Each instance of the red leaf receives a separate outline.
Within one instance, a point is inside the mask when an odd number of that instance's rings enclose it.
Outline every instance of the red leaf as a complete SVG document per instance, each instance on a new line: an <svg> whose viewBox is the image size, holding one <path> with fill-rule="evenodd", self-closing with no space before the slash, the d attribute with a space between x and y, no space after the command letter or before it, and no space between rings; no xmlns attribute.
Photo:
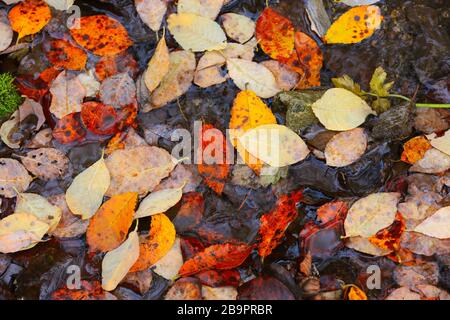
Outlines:
<svg viewBox="0 0 450 320"><path fill-rule="evenodd" d="M108 135L113 134L117 132L117 119L118 117L114 107L105 105L101 103L95 102L85 102L82 107L81 116L83 123L87 129L96 134L101 135Z"/></svg>
<svg viewBox="0 0 450 320"><path fill-rule="evenodd" d="M188 260L192 258L197 254L201 252L205 249L205 245L198 239L193 237L188 237L190 238L182 238L180 243L181 247L181 249L184 261Z"/></svg>
<svg viewBox="0 0 450 320"><path fill-rule="evenodd" d="M82 280L80 289L71 289L64 287L56 291L51 294L51 299L54 300L106 300L106 295L101 286L101 283L97 281L91 282L86 281Z"/></svg>
<svg viewBox="0 0 450 320"><path fill-rule="evenodd" d="M47 93L48 89L48 85L45 81L40 78L35 79L30 75L18 75L15 80L15 84L21 94L26 96L31 99L36 100L34 101L39 102L41 98Z"/></svg>
<svg viewBox="0 0 450 320"><path fill-rule="evenodd" d="M295 300L295 298L291 291L281 282L274 277L264 276L260 276L246 283L239 288L238 300Z"/></svg>
<svg viewBox="0 0 450 320"><path fill-rule="evenodd" d="M202 271L211 270L226 270L235 268L239 266L245 261L252 251L253 247L246 244L220 244L218 245L212 245L185 262L179 271L179 275L186 277Z"/></svg>
<svg viewBox="0 0 450 320"><path fill-rule="evenodd" d="M204 208L204 199L202 194L196 192L192 192L184 195L183 196L180 208L176 216L173 221L177 231L177 233L189 231L191 230L200 223L203 216Z"/></svg>
<svg viewBox="0 0 450 320"><path fill-rule="evenodd" d="M97 78L101 81L114 75L121 73L128 72L131 78L135 78L139 70L138 64L131 54L125 52L114 56L106 56L101 58L95 66L95 70Z"/></svg>
<svg viewBox="0 0 450 320"><path fill-rule="evenodd" d="M240 273L236 270L227 270L219 271L213 270L204 271L199 273L194 276L199 279L202 284L207 286L214 287L218 287L229 286L238 287L240 283L241 278L240 277Z"/></svg>
<svg viewBox="0 0 450 320"><path fill-rule="evenodd" d="M81 141L85 138L86 134L86 130L81 124L79 117L79 113L74 113L67 115L58 121L53 131L53 136L56 140L62 144L69 144L74 142Z"/></svg>
<svg viewBox="0 0 450 320"><path fill-rule="evenodd" d="M281 242L284 236L284 234L290 223L296 219L298 215L296 205L302 197L301 190L288 195L282 195L277 202L276 207L271 212L264 215L260 218L261 225L260 228L259 233L261 237L261 241L259 245L258 252L261 257L267 257Z"/></svg>
<svg viewBox="0 0 450 320"><path fill-rule="evenodd" d="M320 222L321 225L324 225L328 223L337 219L341 219L342 220L346 215L349 208L348 207L346 203L342 201L335 201L324 204L317 211L317 217Z"/></svg>

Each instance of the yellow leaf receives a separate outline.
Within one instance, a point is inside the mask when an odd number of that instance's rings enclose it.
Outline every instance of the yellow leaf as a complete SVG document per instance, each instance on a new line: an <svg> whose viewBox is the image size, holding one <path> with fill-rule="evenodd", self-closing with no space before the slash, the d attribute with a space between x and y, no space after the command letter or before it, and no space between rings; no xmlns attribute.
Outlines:
<svg viewBox="0 0 450 320"><path fill-rule="evenodd" d="M167 189L159 191L153 192L142 201L139 207L134 216L135 219L140 218L151 216L156 214L165 212L175 205L181 200L182 196L182 191L183 187L176 189Z"/></svg>
<svg viewBox="0 0 450 320"><path fill-rule="evenodd" d="M78 175L75 178L66 192L66 201L69 208L74 214L82 216L82 219L90 219L96 212L102 203L104 196L110 185L110 174L103 158L102 158Z"/></svg>
<svg viewBox="0 0 450 320"><path fill-rule="evenodd" d="M143 22L149 26L152 30L156 32L160 29L162 21L167 10L167 0L135 0L136 9L140 16Z"/></svg>
<svg viewBox="0 0 450 320"><path fill-rule="evenodd" d="M356 128L352 130L342 132L334 136L327 144L325 150L325 156L327 165L335 167L342 167L347 166L357 161L364 153L367 147L367 136L362 128Z"/></svg>
<svg viewBox="0 0 450 320"><path fill-rule="evenodd" d="M217 17L223 5L224 0L179 0L177 8L178 13L191 13L208 18L215 20Z"/></svg>
<svg viewBox="0 0 450 320"><path fill-rule="evenodd" d="M175 242L170 250L166 255L153 265L153 271L166 279L171 280L178 275L178 272L183 264L183 260L180 241L180 238L176 238Z"/></svg>
<svg viewBox="0 0 450 320"><path fill-rule="evenodd" d="M62 212L60 208L51 204L48 200L41 196L37 194L29 193L20 193L18 196L15 211L15 213L26 213L34 215L36 217L41 221L49 225L49 232L55 230L62 216Z"/></svg>
<svg viewBox="0 0 450 320"><path fill-rule="evenodd" d="M184 50L190 50L194 52L198 52L224 49L226 46L226 35L217 23L207 18L191 13L182 13L178 14L173 14L168 17L168 28L176 40Z"/></svg>
<svg viewBox="0 0 450 320"><path fill-rule="evenodd" d="M255 33L256 23L252 20L244 15L233 13L228 13L221 15L222 23L225 30L229 38L230 38L242 44L246 42L252 38Z"/></svg>
<svg viewBox="0 0 450 320"><path fill-rule="evenodd" d="M8 17L11 24L12 29L19 34L18 39L24 38L22 37L35 34L42 30L52 18L51 12L49 7L44 1L40 0L26 0L19 3L12 8L9 12Z"/></svg>
<svg viewBox="0 0 450 320"><path fill-rule="evenodd" d="M376 6L371 5L367 6L360 6L352 8L339 17L330 27L324 37L324 41L328 44L350 44L357 43L373 35L375 31L379 28L383 19L380 8Z"/></svg>
<svg viewBox="0 0 450 320"><path fill-rule="evenodd" d="M416 227L415 227L414 231L424 234L428 236L440 239L445 239L450 238L450 206L442 208L437 211L431 216L426 219L422 222Z"/></svg>
<svg viewBox="0 0 450 320"><path fill-rule="evenodd" d="M129 235L127 240L117 248L107 253L102 262L102 288L107 291L111 291L114 290L127 274L130 269L139 257L139 238L137 232L133 230Z"/></svg>
<svg viewBox="0 0 450 320"><path fill-rule="evenodd" d="M304 141L294 132L285 126L272 124L257 127L248 131L238 138L239 141L245 150L258 159L266 163L272 167L284 167L294 164L303 160L308 156L310 151Z"/></svg>
<svg viewBox="0 0 450 320"><path fill-rule="evenodd" d="M152 92L156 89L163 79L165 75L169 72L170 62L169 51L164 37L159 42L157 46L154 54L149 63L144 75L144 80L147 87L150 92Z"/></svg>
<svg viewBox="0 0 450 320"><path fill-rule="evenodd" d="M313 112L319 120L328 130L341 131L345 131L353 129L364 123L367 116L371 114L376 114L364 100L346 89L338 88L334 88L326 91L322 98L315 102L312 106Z"/></svg>
<svg viewBox="0 0 450 320"><path fill-rule="evenodd" d="M450 156L450 130L447 130L444 135L444 136L432 139L431 141L431 145L435 148L444 153Z"/></svg>

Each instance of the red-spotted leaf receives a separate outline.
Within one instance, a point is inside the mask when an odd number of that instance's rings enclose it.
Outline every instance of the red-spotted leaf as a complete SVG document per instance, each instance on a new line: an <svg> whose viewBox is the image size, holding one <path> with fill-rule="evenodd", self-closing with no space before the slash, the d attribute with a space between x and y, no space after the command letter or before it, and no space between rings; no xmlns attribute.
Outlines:
<svg viewBox="0 0 450 320"><path fill-rule="evenodd" d="M85 138L86 134L86 130L82 125L80 119L80 113L73 113L65 116L58 121L53 131L53 136L56 140L62 144L69 144L74 142L81 141Z"/></svg>
<svg viewBox="0 0 450 320"><path fill-rule="evenodd" d="M82 107L81 116L83 123L87 129L96 134L101 135L108 135L116 133L117 129L117 121L118 117L114 107L100 103L96 102L85 102Z"/></svg>

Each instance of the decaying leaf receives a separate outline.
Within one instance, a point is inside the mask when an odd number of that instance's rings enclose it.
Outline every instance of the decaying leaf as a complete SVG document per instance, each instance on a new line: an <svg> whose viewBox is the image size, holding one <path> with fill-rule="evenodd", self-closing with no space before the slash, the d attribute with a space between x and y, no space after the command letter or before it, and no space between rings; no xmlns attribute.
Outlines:
<svg viewBox="0 0 450 320"><path fill-rule="evenodd" d="M171 249L158 261L153 265L153 270L154 272L168 280L171 280L175 278L183 264L183 258L181 250L180 242L180 238L176 238L174 243Z"/></svg>
<svg viewBox="0 0 450 320"><path fill-rule="evenodd" d="M0 220L0 253L11 253L28 249L36 245L43 237L47 232L50 226L40 220L32 214L24 213L17 213Z"/></svg>
<svg viewBox="0 0 450 320"><path fill-rule="evenodd" d="M262 125L248 131L238 138L239 141L245 150L258 159L266 163L272 167L276 167L278 168L288 166L299 162L303 160L308 156L310 152L305 142L294 132L285 126L273 124L271 125Z"/></svg>
<svg viewBox="0 0 450 320"><path fill-rule="evenodd" d="M87 102L82 105L81 118L85 127L90 131L96 134L101 135L110 135L115 133L120 129L118 128L119 122L119 117L114 107L109 105L104 105L104 104L92 101L93 102Z"/></svg>
<svg viewBox="0 0 450 320"><path fill-rule="evenodd" d="M216 19L222 7L224 0L179 0L177 8L179 13L191 13L208 18L212 20Z"/></svg>
<svg viewBox="0 0 450 320"><path fill-rule="evenodd" d="M393 251L390 249L382 248L373 244L373 243L368 240L370 239L366 237L356 236L357 237L353 237L346 239L345 240L345 246L360 252L379 257L388 255Z"/></svg>
<svg viewBox="0 0 450 320"><path fill-rule="evenodd" d="M380 8L376 6L370 5L368 6L360 6L352 8L339 17L331 26L324 37L324 41L328 44L335 44L339 43L346 44L350 44L357 43L373 35L375 31L379 28L383 19Z"/></svg>
<svg viewBox="0 0 450 320"><path fill-rule="evenodd" d="M237 298L238 293L236 288L229 286L225 287L221 287L215 288L207 286L202 286L202 295L204 300L236 300Z"/></svg>
<svg viewBox="0 0 450 320"><path fill-rule="evenodd" d="M440 239L445 239L450 238L450 207L445 207L440 209L431 216L415 227L414 231L419 232L428 236L434 237Z"/></svg>
<svg viewBox="0 0 450 320"><path fill-rule="evenodd" d="M152 190L165 178L171 173L175 166L174 162L168 152L160 148L148 146L141 146L127 150L115 150L106 160L106 165L111 175L111 183L106 195L111 196L126 192L136 192L143 196Z"/></svg>
<svg viewBox="0 0 450 320"><path fill-rule="evenodd" d="M18 38L20 39L28 35L32 35L37 33L41 31L47 24L51 20L52 16L49 6L45 2L41 0L26 0L15 5L9 12L8 17L11 24L12 29L19 34Z"/></svg>
<svg viewBox="0 0 450 320"><path fill-rule="evenodd" d="M356 95L349 91L341 88L334 88L326 91L322 98L315 102L312 106L313 112L322 124L329 130L340 131L344 131L353 129L365 122L367 116L375 113L365 101Z"/></svg>
<svg viewBox="0 0 450 320"><path fill-rule="evenodd" d="M59 142L63 144L68 144L83 140L86 135L86 129L82 126L79 113L72 113L65 116L58 121L52 133L53 137Z"/></svg>
<svg viewBox="0 0 450 320"><path fill-rule="evenodd" d="M274 60L262 61L261 64L271 71L275 77L277 85L281 90L285 91L289 91L295 87L296 87L300 79L300 75L288 66L277 61Z"/></svg>
<svg viewBox="0 0 450 320"><path fill-rule="evenodd" d="M86 16L75 20L74 25L70 30L70 32L75 41L82 47L100 56L115 55L129 48L133 43L126 30L121 23L114 19L105 15L95 15L91 16Z"/></svg>
<svg viewBox="0 0 450 320"><path fill-rule="evenodd" d="M179 271L179 275L185 277L195 274L201 271L216 269L214 270L223 270L232 269L241 265L247 258L250 254L253 248L251 246L244 244L221 244L219 245L213 245L208 247L203 251L197 254L192 258L186 261L185 262Z"/></svg>
<svg viewBox="0 0 450 320"><path fill-rule="evenodd" d="M418 232L407 231L403 233L401 240L401 247L410 251L417 254L427 256L440 255L444 255L448 253L450 249L450 239L440 239L428 236Z"/></svg>
<svg viewBox="0 0 450 320"><path fill-rule="evenodd" d="M277 60L281 58L289 58L294 50L294 27L291 21L281 15L276 11L270 7L266 7L258 19L256 25L256 36L259 44L264 52L274 59Z"/></svg>
<svg viewBox="0 0 450 320"><path fill-rule="evenodd" d="M450 169L450 156L434 148L433 148L425 152L424 157L416 162L410 169L411 172L430 173L428 174L435 173L439 173L444 172Z"/></svg>
<svg viewBox="0 0 450 320"><path fill-rule="evenodd" d="M14 141L16 140L12 138L13 134L17 131L20 120L19 117L20 115L18 110L11 115L10 119L1 124L0 131L0 137L4 144L5 143L9 148L14 149L19 149L20 145L19 141Z"/></svg>
<svg viewBox="0 0 450 320"><path fill-rule="evenodd" d="M217 23L207 18L191 13L171 14L168 19L168 28L176 40L184 50L198 52L224 49L226 46L226 35Z"/></svg>
<svg viewBox="0 0 450 320"><path fill-rule="evenodd" d="M70 75L65 71L62 71L58 76L52 83L50 89L52 96L52 100L50 110L56 117L60 119L72 113L80 112L84 97L86 96L86 90L77 77Z"/></svg>
<svg viewBox="0 0 450 320"><path fill-rule="evenodd" d="M35 150L28 152L25 156L21 158L21 161L27 170L39 178L46 181L51 180L64 175L68 171L69 160L63 152L57 149L51 148L43 148Z"/></svg>
<svg viewBox="0 0 450 320"><path fill-rule="evenodd" d="M102 203L104 196L110 185L110 174L103 158L103 156L101 159L75 177L70 186L66 192L66 201L69 208L75 215L80 215L84 219L90 219L96 212Z"/></svg>
<svg viewBox="0 0 450 320"><path fill-rule="evenodd" d="M144 74L144 78L145 84L148 90L152 92L157 88L167 73L169 72L170 62L169 50L167 46L165 38L162 38L159 42Z"/></svg>
<svg viewBox="0 0 450 320"><path fill-rule="evenodd" d="M370 195L355 202L350 208L344 223L346 237L357 237L355 236L369 237L375 234L380 230L389 226L394 222L397 210L397 204L401 195L398 193L376 193Z"/></svg>
<svg viewBox="0 0 450 320"><path fill-rule="evenodd" d="M95 215L91 219L86 235L86 239L91 252L108 252L118 247L125 239L128 231L132 223L135 207L137 202L138 194L136 193L130 192L127 193L116 195L112 197L102 205Z"/></svg>
<svg viewBox="0 0 450 320"><path fill-rule="evenodd" d="M140 16L143 22L149 26L152 30L156 32L160 29L162 21L166 13L167 9L167 0L135 0L136 9Z"/></svg>
<svg viewBox="0 0 450 320"><path fill-rule="evenodd" d="M423 136L418 136L411 139L404 144L403 149L404 149L401 158L402 161L410 164L414 164L418 161L423 158L426 152L432 148L430 141Z"/></svg>
<svg viewBox="0 0 450 320"><path fill-rule="evenodd" d="M5 10L0 10L0 52L1 52L7 49L10 45L12 41L13 37L13 31L10 25L9 21L7 17L7 11Z"/></svg>
<svg viewBox="0 0 450 320"><path fill-rule="evenodd" d="M154 215L160 213L164 213L172 207L176 205L182 198L182 188L177 188L175 189L169 189L157 191L152 193L143 200L142 201L135 215L135 219Z"/></svg>
<svg viewBox="0 0 450 320"><path fill-rule="evenodd" d="M68 70L82 70L85 68L87 60L87 54L81 49L72 45L66 40L54 40L49 43L46 54L49 61L54 67L64 68Z"/></svg>
<svg viewBox="0 0 450 320"><path fill-rule="evenodd" d="M223 27L225 30L228 37L242 44L246 42L252 38L255 32L256 25L254 21L244 15L233 13L226 13L221 16Z"/></svg>
<svg viewBox="0 0 450 320"><path fill-rule="evenodd" d="M49 201L43 197L37 194L29 193L19 193L17 201L15 211L15 213L24 213L31 214L38 218L41 221L45 223L49 226L49 232L52 232L57 226L61 218L62 213L60 208L49 203Z"/></svg>
<svg viewBox="0 0 450 320"><path fill-rule="evenodd" d="M325 150L326 163L330 166L337 167L343 167L351 164L355 162L365 153L368 144L366 132L361 128L357 128L352 130L342 132L334 136L327 144Z"/></svg>
<svg viewBox="0 0 450 320"><path fill-rule="evenodd" d="M141 271L147 269L156 263L169 252L174 244L176 235L175 227L170 220L165 214L158 214L151 217L152 218L149 235L140 237L140 250L139 257L131 269L131 272Z"/></svg>
<svg viewBox="0 0 450 320"><path fill-rule="evenodd" d="M213 66L200 70L196 70L194 78L194 83L200 87L205 88L223 83L228 80L227 79L227 75L223 75L224 73L219 66Z"/></svg>
<svg viewBox="0 0 450 320"><path fill-rule="evenodd" d="M58 290L54 291L51 295L51 300L118 300L115 296L103 290L101 286L101 283L97 281L89 282L85 280L81 280L80 287L79 289L70 289L66 286Z"/></svg>
<svg viewBox="0 0 450 320"><path fill-rule="evenodd" d="M29 175L27 171L21 163L16 160L12 159L2 158L0 161L0 195L8 198L12 198L17 195L16 191L20 192L24 192L28 187L32 180L31 176Z"/></svg>
<svg viewBox="0 0 450 320"><path fill-rule="evenodd" d="M164 300L178 300L176 301L184 300L202 300L201 283L195 278L184 278L176 281L172 287L168 291L165 295Z"/></svg>
<svg viewBox="0 0 450 320"><path fill-rule="evenodd" d="M168 189L174 189L181 188L183 193L194 192L198 186L201 182L201 178L198 173L195 169L195 165L188 165L178 164L171 174L170 177L164 180L156 187L154 191L158 191Z"/></svg>
<svg viewBox="0 0 450 320"><path fill-rule="evenodd" d="M105 79L117 74L127 72L133 78L137 77L138 71L138 65L132 54L131 54L126 51L115 55L109 56L102 56L95 66L95 75L99 81L103 81Z"/></svg>
<svg viewBox="0 0 450 320"><path fill-rule="evenodd" d="M127 240L115 249L106 254L102 262L102 287L104 290L113 291L122 280L139 257L139 239L137 231L132 231L129 235Z"/></svg>
<svg viewBox="0 0 450 320"><path fill-rule="evenodd" d="M401 213L397 212L395 220L390 226L377 232L377 233L369 238L370 242L380 248L396 252L399 251L400 247L401 238L406 228L405 220L401 214Z"/></svg>
<svg viewBox="0 0 450 320"><path fill-rule="evenodd" d="M431 142L430 142L433 147L446 154L449 156L450 156L450 130L447 130L443 136L432 139Z"/></svg>
<svg viewBox="0 0 450 320"><path fill-rule="evenodd" d="M55 237L61 239L75 238L85 234L87 230L89 224L89 220L83 220L79 217L75 215L71 211L68 207L65 198L65 193L52 196L47 199L52 205L57 206L61 210L62 214L60 221L55 230L49 233Z"/></svg>
<svg viewBox="0 0 450 320"><path fill-rule="evenodd" d="M368 300L366 293L356 285L348 285L350 286L345 286L344 295L345 299L348 300Z"/></svg>
<svg viewBox="0 0 450 320"><path fill-rule="evenodd" d="M100 90L100 99L104 104L113 106L116 108L120 108L128 105L133 104L136 99L136 86L133 80L128 73L120 73L112 76L104 80L101 85Z"/></svg>

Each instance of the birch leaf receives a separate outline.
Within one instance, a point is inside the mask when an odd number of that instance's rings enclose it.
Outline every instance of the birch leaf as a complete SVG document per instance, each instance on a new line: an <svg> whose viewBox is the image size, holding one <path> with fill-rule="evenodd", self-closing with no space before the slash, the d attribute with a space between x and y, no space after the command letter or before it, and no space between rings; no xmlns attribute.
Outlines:
<svg viewBox="0 0 450 320"><path fill-rule="evenodd" d="M432 139L431 141L431 145L435 148L444 153L450 156L450 130L447 130L444 135L444 136Z"/></svg>
<svg viewBox="0 0 450 320"><path fill-rule="evenodd" d="M426 219L415 228L414 231L419 232L428 236L440 239L445 239L450 238L450 206L442 208L437 211L430 217Z"/></svg>
<svg viewBox="0 0 450 320"><path fill-rule="evenodd" d="M136 86L134 81L126 71L125 73L117 74L112 76L108 78L103 81L100 87L100 98L103 103L107 105L110 105L118 109L134 103L136 99Z"/></svg>
<svg viewBox="0 0 450 320"><path fill-rule="evenodd" d="M27 153L25 157L21 157L21 161L27 170L33 174L37 177L45 181L47 181L63 176L67 172L69 164L69 160L63 152L57 149L53 148L39 148L41 149L34 150Z"/></svg>
<svg viewBox="0 0 450 320"><path fill-rule="evenodd" d="M410 169L411 172L415 172L426 173L431 174L444 172L450 169L450 156L434 148L426 151L422 159L418 160Z"/></svg>
<svg viewBox="0 0 450 320"><path fill-rule="evenodd" d="M357 161L364 153L367 147L367 136L362 128L357 128L352 130L342 132L334 136L327 144L325 150L326 163L330 166L337 167L342 167L347 166Z"/></svg>
<svg viewBox="0 0 450 320"><path fill-rule="evenodd" d="M110 174L103 158L102 158L78 175L75 178L66 192L66 201L69 208L74 214L82 216L82 219L90 219L96 212L102 203L104 196L110 185L111 177L110 179Z"/></svg>
<svg viewBox="0 0 450 320"><path fill-rule="evenodd" d="M162 38L159 42L157 46L154 54L149 63L144 75L144 81L149 91L152 92L156 89L163 79L165 75L169 72L170 63L169 50L166 44L165 38Z"/></svg>
<svg viewBox="0 0 450 320"><path fill-rule="evenodd" d="M11 253L31 248L39 242L49 229L49 225L39 220L38 218L31 214L25 213L17 213L0 220L0 253Z"/></svg>
<svg viewBox="0 0 450 320"><path fill-rule="evenodd" d="M50 112L60 119L69 114L81 111L83 100L86 95L86 90L77 77L69 78L66 71L62 71L58 76L52 83L50 89L52 96L52 101L50 107Z"/></svg>
<svg viewBox="0 0 450 320"><path fill-rule="evenodd" d="M236 86L243 91L250 90L256 93L256 95L262 98L271 98L281 91L277 85L276 80L272 72L261 64L243 59L232 58L227 60L227 65L230 77L232 78Z"/></svg>
<svg viewBox="0 0 450 320"><path fill-rule="evenodd" d="M208 18L212 20L216 19L224 3L224 0L179 0L177 10L178 8L178 13L191 13Z"/></svg>
<svg viewBox="0 0 450 320"><path fill-rule="evenodd" d="M107 253L102 262L102 288L107 291L113 291L117 286L127 274L130 269L139 257L139 239L137 231L132 231L129 235L127 240L117 248Z"/></svg>
<svg viewBox="0 0 450 320"><path fill-rule="evenodd" d="M144 23L149 26L152 30L156 32L160 29L163 18L167 11L167 0L135 0L136 9Z"/></svg>
<svg viewBox="0 0 450 320"><path fill-rule="evenodd" d="M374 235L380 230L389 226L394 222L397 210L397 204L401 195L398 193L376 193L370 195L355 202L350 209L345 220L344 225L346 237L354 237L359 236L366 237L370 237Z"/></svg>
<svg viewBox="0 0 450 320"><path fill-rule="evenodd" d="M16 196L16 192L22 192L26 190L31 182L32 178L22 164L16 160L12 159L2 158L0 161L0 195L8 198L12 198Z"/></svg>
<svg viewBox="0 0 450 320"><path fill-rule="evenodd" d="M51 11L49 7L44 1L40 0L28 0L17 4L9 11L8 15L11 25L12 29L18 33L18 40L28 35L32 35L37 33L41 31L47 24L51 20L52 16Z"/></svg>
<svg viewBox="0 0 450 320"><path fill-rule="evenodd" d="M190 50L194 52L198 52L225 49L226 45L226 35L217 23L207 18L191 13L181 13L179 14L172 14L168 19L168 28L176 40L184 50Z"/></svg>
<svg viewBox="0 0 450 320"><path fill-rule="evenodd" d="M177 274L183 264L183 259L180 242L180 238L176 238L174 243L172 247L166 255L153 265L154 269L153 270L154 272L168 280L172 280Z"/></svg>
<svg viewBox="0 0 450 320"><path fill-rule="evenodd" d="M252 20L244 15L233 13L226 13L221 16L223 28L224 28L228 37L242 44L246 42L252 38L255 33L256 23Z"/></svg>
<svg viewBox="0 0 450 320"><path fill-rule="evenodd" d="M309 155L309 149L303 140L294 132L285 126L272 124L257 127L248 131L238 138L239 141L245 150L255 157L273 167L283 167L291 165L303 160Z"/></svg>
<svg viewBox="0 0 450 320"><path fill-rule="evenodd" d="M26 213L31 214L38 218L41 221L45 223L49 226L49 232L53 231L58 225L62 215L62 212L60 208L51 204L48 200L41 196L37 194L29 193L22 193L18 195L15 211L15 213Z"/></svg>
<svg viewBox="0 0 450 320"><path fill-rule="evenodd" d="M135 219L140 218L151 216L156 214L165 212L177 204L182 198L182 193L183 188L169 189L153 192L142 201L135 215Z"/></svg>
<svg viewBox="0 0 450 320"><path fill-rule="evenodd" d="M319 120L328 130L341 131L345 131L353 129L364 123L367 116L371 114L376 114L364 100L346 89L338 88L334 88L326 91L322 98L315 102L312 106L313 112Z"/></svg>

